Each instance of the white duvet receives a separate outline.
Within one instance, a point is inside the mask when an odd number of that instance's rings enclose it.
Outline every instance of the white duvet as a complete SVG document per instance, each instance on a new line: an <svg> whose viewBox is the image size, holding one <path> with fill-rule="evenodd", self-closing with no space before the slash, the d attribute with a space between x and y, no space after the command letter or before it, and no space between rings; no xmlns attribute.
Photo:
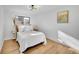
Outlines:
<svg viewBox="0 0 79 59"><path fill-rule="evenodd" d="M19 52L23 52L24 51L29 47L33 46L42 42L44 42L45 45L46 43L46 38L44 34L45 33L33 31L28 31L30 32L17 32L17 40L20 46L19 50L21 51Z"/></svg>

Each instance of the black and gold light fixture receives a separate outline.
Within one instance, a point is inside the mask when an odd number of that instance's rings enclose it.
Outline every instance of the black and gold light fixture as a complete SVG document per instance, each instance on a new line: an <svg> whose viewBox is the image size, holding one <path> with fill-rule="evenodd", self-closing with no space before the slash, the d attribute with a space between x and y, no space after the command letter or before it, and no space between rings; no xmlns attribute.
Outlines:
<svg viewBox="0 0 79 59"><path fill-rule="evenodd" d="M38 5L29 5L26 7L30 10L34 11L39 9L41 7Z"/></svg>

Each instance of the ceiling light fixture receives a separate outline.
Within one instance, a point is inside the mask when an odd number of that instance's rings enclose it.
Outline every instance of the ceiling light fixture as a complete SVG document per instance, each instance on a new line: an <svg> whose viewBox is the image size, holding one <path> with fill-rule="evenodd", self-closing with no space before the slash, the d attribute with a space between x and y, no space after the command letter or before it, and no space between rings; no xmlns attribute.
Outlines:
<svg viewBox="0 0 79 59"><path fill-rule="evenodd" d="M26 7L30 10L34 11L39 9L41 7L38 5L29 5Z"/></svg>

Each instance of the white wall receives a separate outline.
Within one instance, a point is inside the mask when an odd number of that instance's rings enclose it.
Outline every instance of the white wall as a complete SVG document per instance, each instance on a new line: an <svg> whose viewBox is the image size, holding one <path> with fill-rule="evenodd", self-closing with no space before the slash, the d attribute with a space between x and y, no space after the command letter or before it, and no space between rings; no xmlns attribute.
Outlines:
<svg viewBox="0 0 79 59"><path fill-rule="evenodd" d="M3 41L4 40L3 35L3 23L4 25L3 20L4 22L3 15L3 9L1 5L0 8L0 49L2 47Z"/></svg>
<svg viewBox="0 0 79 59"><path fill-rule="evenodd" d="M44 32L46 34L47 37L53 40L58 41L57 38L58 35L57 35L57 31L60 30L76 38L79 39L79 16L78 15L79 15L79 6L54 6L54 7L56 7L55 9L51 9L51 11L45 12L44 13L38 13L38 14L36 14L36 15L32 16L32 21L31 22L32 22L32 24L34 24L37 25L40 31ZM62 11L62 10L69 10L69 23L68 24L57 24L57 12ZM52 6L53 7L53 6Z"/></svg>
<svg viewBox="0 0 79 59"><path fill-rule="evenodd" d="M23 11L18 12L18 11L11 10L6 8L4 8L4 18L5 22L4 26L5 24L4 29L4 39L6 40L11 39L15 39L12 31L13 31L14 24L13 23L13 18L16 16L20 16L18 15L24 16L22 15L27 15L27 13L23 13Z"/></svg>
<svg viewBox="0 0 79 59"><path fill-rule="evenodd" d="M64 6L60 8L60 10L65 9L68 9L69 11L69 23L67 24L58 24L58 29L65 32L66 33L72 36L77 39L79 39L79 26L78 28L79 24L79 18L78 14L79 16L78 9L79 11L79 6L70 6L64 7ZM62 8L63 9L61 9L61 8Z"/></svg>

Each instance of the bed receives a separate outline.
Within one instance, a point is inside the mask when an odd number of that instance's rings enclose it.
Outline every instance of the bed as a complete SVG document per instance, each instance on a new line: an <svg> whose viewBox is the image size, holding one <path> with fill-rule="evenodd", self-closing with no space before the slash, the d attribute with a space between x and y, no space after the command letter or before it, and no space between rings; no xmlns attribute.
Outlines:
<svg viewBox="0 0 79 59"><path fill-rule="evenodd" d="M16 35L16 41L19 43L20 47L19 49L21 53L23 52L28 48L38 44L42 42L44 43L42 44L46 45L47 41L46 40L45 34L43 32L35 31L33 30L33 26L29 24L30 25L25 25L21 24L18 22L17 22L15 27L16 27L17 30Z"/></svg>
<svg viewBox="0 0 79 59"><path fill-rule="evenodd" d="M30 32L17 32L17 40L20 46L19 50L20 50L21 53L27 49L28 48L38 44L42 42L44 42L44 46L46 43L46 39L44 33L40 32L32 31Z"/></svg>

